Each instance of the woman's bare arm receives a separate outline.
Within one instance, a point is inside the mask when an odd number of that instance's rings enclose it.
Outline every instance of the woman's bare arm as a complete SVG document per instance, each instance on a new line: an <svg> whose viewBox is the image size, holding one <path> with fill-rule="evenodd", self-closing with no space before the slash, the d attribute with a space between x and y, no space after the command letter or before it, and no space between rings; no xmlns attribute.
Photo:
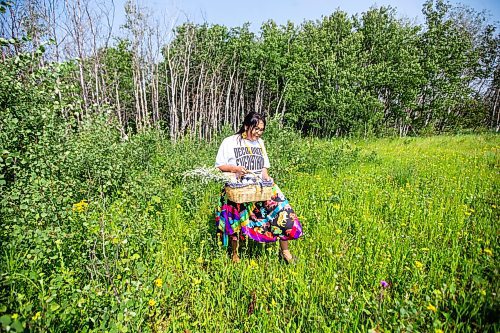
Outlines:
<svg viewBox="0 0 500 333"><path fill-rule="evenodd" d="M222 165L217 167L223 172L231 172L239 174L244 174L248 172L243 166L226 165Z"/></svg>

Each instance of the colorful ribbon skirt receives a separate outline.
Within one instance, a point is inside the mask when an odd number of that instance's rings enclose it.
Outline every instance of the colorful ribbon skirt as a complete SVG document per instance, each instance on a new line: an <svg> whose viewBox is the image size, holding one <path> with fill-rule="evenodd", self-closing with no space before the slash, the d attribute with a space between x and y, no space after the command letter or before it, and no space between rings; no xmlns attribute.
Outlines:
<svg viewBox="0 0 500 333"><path fill-rule="evenodd" d="M221 234L224 246L228 246L228 237L246 236L258 242L275 242L278 240L289 240L299 238L302 234L302 227L296 214L283 194L277 185L273 185L273 197L268 201L244 203L235 203L227 199L224 190L222 191L219 204L216 213L216 223L218 232Z"/></svg>

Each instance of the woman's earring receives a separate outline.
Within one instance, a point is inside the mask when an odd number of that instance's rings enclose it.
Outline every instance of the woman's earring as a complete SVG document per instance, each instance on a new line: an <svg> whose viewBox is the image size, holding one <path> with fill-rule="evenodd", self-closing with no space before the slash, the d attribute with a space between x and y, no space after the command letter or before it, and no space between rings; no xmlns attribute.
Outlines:
<svg viewBox="0 0 500 333"><path fill-rule="evenodd" d="M244 133L241 134L243 135L241 135L243 139L246 139L247 137L247 135L245 131Z"/></svg>

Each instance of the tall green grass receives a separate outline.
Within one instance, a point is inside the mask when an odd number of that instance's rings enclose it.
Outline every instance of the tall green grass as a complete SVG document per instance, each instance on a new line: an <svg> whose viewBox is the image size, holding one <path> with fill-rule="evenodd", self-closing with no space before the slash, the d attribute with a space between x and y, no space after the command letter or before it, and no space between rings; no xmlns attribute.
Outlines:
<svg viewBox="0 0 500 333"><path fill-rule="evenodd" d="M242 263L232 265L227 252L215 238L213 214L220 190L217 184L206 185L181 178L182 171L203 164L212 165L217 144L208 145L191 143L159 146L153 159L111 198L104 200L90 200L89 208L69 214L74 236L53 235L42 241L54 248L50 262L51 272L39 273L16 269L17 253L5 251L5 274L11 282L3 319L17 322L34 331L66 331L71 328L84 331L251 332L441 332L498 331L499 287L499 157L500 141L496 135L482 135L354 141L326 141L293 137L289 151L282 152L284 137L270 137L267 147L278 183L300 218L305 232L302 238L291 243L291 250L298 258L297 265L289 266L277 259L278 245L247 242L241 248Z"/></svg>

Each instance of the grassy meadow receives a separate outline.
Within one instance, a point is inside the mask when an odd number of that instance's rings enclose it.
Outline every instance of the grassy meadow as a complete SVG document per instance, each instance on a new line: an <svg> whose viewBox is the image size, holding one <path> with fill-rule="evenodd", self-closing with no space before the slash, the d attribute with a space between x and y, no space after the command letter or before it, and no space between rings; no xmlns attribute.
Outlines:
<svg viewBox="0 0 500 333"><path fill-rule="evenodd" d="M212 165L219 142L210 143L190 142L174 145L157 143L152 154L112 196L80 197L86 201L75 201L63 221L49 228L39 216L39 229L28 232L19 225L11 225L12 240L3 251L2 276L7 289L0 305L2 329L38 331L161 332L499 332L499 264L499 187L500 139L496 134L328 141L275 134L266 139L272 166L271 173L299 216L305 232L302 238L289 244L298 259L297 265L288 266L277 258L278 244L265 245L251 242L242 245L240 264L232 264L227 251L215 238L213 214L221 185L181 177L184 171L203 165Z"/></svg>

